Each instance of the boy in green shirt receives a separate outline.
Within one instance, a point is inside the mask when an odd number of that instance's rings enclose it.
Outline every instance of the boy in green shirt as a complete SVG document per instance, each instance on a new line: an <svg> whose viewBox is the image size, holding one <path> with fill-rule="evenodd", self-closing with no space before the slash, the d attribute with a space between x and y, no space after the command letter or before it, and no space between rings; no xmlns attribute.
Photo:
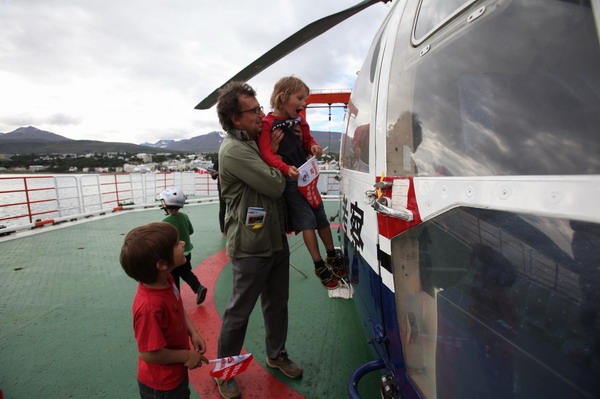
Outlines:
<svg viewBox="0 0 600 399"><path fill-rule="evenodd" d="M169 187L160 194L162 208L168 216L161 220L174 226L178 231L180 239L185 242L185 247L184 254L187 262L175 268L171 273L178 289L180 288L179 281L180 276L186 282L197 295L197 304L200 305L206 298L207 288L202 285L196 276L192 271L191 264L191 251L193 247L190 241L190 236L194 231L191 223L187 214L179 211L184 205L186 197L182 190L173 187Z"/></svg>

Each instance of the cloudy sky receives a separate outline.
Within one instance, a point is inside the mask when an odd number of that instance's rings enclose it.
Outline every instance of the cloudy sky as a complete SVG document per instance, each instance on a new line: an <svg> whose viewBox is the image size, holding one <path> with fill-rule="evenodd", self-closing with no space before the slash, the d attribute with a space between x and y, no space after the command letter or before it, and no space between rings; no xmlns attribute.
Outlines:
<svg viewBox="0 0 600 399"><path fill-rule="evenodd" d="M203 111L195 110L194 106L229 78L277 44L311 22L357 4L358 0L77 0L0 0L0 132L6 133L23 126L33 126L71 138L138 143L169 139L186 139L220 129L214 108ZM351 88L375 33L389 10L390 4L375 4L315 39L258 75L249 82L258 92L258 99L266 109L274 82L281 77L292 74L301 78L313 89L336 89ZM327 113L310 111L307 116L313 130L341 131L342 117L336 114L329 123Z"/></svg>

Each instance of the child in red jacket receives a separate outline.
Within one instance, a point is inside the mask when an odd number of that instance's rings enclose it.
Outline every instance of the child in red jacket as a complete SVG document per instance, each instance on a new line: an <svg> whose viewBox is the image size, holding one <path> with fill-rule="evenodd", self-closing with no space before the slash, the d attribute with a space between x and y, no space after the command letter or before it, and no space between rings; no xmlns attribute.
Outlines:
<svg viewBox="0 0 600 399"><path fill-rule="evenodd" d="M328 289L334 289L339 287L339 278L345 277L346 273L340 253L334 249L331 230L322 203L314 210L307 200L300 192L298 188L298 168L306 162L308 154L318 157L322 155L322 149L311 135L309 126L304 118L300 114L306 107L305 101L309 94L309 88L303 81L293 76L281 78L276 84L270 99L271 106L274 111L265 116L262 123L262 132L259 138L259 147L262 157L268 165L279 169L286 177L286 187L284 194L292 229L296 231L302 231L304 242L313 260L315 267L315 273L320 279L323 286ZM276 154L271 147L271 131L281 129L283 133L283 138ZM323 261L320 253L315 229L327 251L327 255Z"/></svg>

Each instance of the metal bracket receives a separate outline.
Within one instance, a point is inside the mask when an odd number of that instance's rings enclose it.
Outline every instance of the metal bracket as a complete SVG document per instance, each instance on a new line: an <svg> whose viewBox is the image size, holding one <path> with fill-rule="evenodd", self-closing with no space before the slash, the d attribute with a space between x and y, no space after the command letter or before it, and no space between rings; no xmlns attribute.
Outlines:
<svg viewBox="0 0 600 399"><path fill-rule="evenodd" d="M386 216L397 218L407 221L413 221L413 212L405 208L398 209L394 209L388 206L390 201L388 197L381 197L373 200L372 206L376 212L380 213Z"/></svg>
<svg viewBox="0 0 600 399"><path fill-rule="evenodd" d="M366 190L365 193L365 198L364 202L367 204L372 205L374 200L378 197L377 196L376 190L372 189L373 190Z"/></svg>
<svg viewBox="0 0 600 399"><path fill-rule="evenodd" d="M482 6L468 16L467 22L471 22L475 20L485 13L486 7L484 6Z"/></svg>

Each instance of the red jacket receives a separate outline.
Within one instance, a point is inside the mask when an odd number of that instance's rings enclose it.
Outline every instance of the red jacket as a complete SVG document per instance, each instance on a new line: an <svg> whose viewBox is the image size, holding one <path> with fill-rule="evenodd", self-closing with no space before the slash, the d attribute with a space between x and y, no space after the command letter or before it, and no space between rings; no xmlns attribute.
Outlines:
<svg viewBox="0 0 600 399"><path fill-rule="evenodd" d="M271 129L275 120L287 120L287 117L277 117L270 113L263 118L262 125L262 132L259 137L258 144L263 160L270 166L278 169L287 177L291 166L300 167L306 160L306 155L311 153L311 147L318 144L310 134L310 127L304 118L301 118L302 141L300 147L304 154L298 154L295 159L288 158L287 154L294 151L291 147L295 141L288 137L291 133L295 138L295 133L284 132L284 138L280 144L278 155L272 151L270 140ZM282 157L278 156L279 153Z"/></svg>

